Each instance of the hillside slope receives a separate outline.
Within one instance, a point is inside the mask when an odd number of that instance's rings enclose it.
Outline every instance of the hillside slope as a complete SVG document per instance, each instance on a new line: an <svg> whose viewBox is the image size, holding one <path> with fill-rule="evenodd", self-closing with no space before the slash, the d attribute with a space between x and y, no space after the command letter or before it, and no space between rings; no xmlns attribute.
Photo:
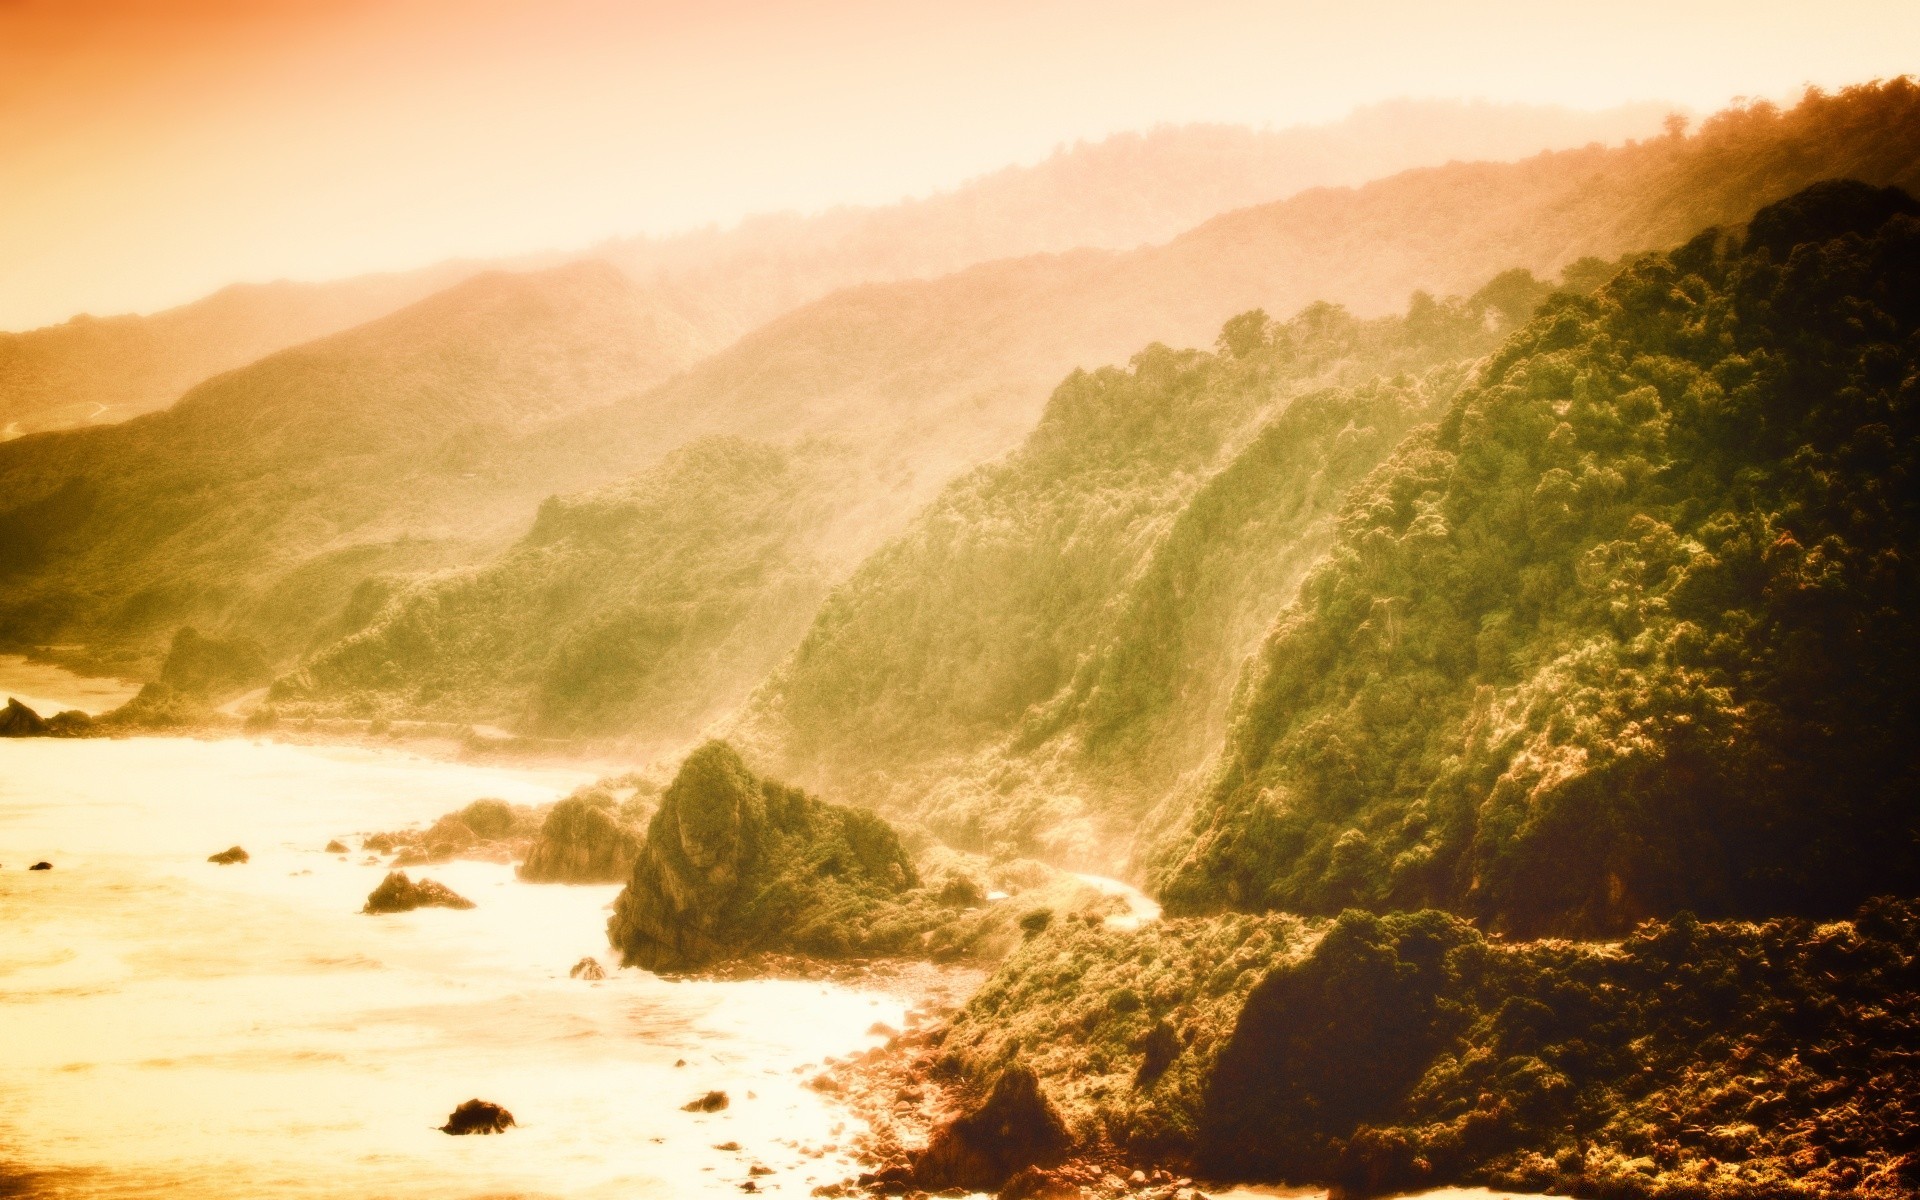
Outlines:
<svg viewBox="0 0 1920 1200"><path fill-rule="evenodd" d="M1404 170L1454 161L1506 161L1549 150L1656 135L1667 109L1651 102L1591 113L1553 107L1453 101L1396 101L1361 109L1335 123L1273 130L1217 125L1166 126L1061 148L1037 164L1006 167L934 195L884 206L840 208L809 216L786 214L752 218L731 229L611 242L594 251L648 286L668 287L693 298L734 336L845 286L944 276L984 262L1085 248L1123 250L1166 241L1216 215L1281 199L1309 187L1355 185Z"/></svg>
<svg viewBox="0 0 1920 1200"><path fill-rule="evenodd" d="M235 622L272 644L335 611L364 573L379 566L433 564L450 540L502 538L543 493L521 496L475 469L486 448L557 416L643 387L696 357L703 345L688 326L604 264L582 264L529 275L485 274L368 325L275 355L201 385L171 409L115 426L33 436L0 445L1 530L0 626L17 640L136 640L189 621L216 626Z"/></svg>
<svg viewBox="0 0 1920 1200"><path fill-rule="evenodd" d="M955 843L1106 861L1104 842L1145 815L1145 809L1218 738L1237 667L1331 534L1332 509L1346 489L1389 453L1410 424L1435 411L1462 378L1461 361L1491 350L1512 322L1491 300L1500 295L1524 313L1546 288L1514 272L1469 300L1438 304L1422 296L1409 316L1362 321L1324 304L1277 325L1257 310L1227 323L1215 354L1149 347L1126 368L1074 374L1056 390L1039 425L1015 454L961 478L830 597L793 657L757 696L736 737L811 784L914 810Z"/></svg>
<svg viewBox="0 0 1920 1200"><path fill-rule="evenodd" d="M1086 250L982 264L941 278L851 287L775 319L652 395L562 424L530 461L543 464L591 455L653 427L663 409L695 423L694 430L782 442L801 432L848 441L892 490L879 510L902 514L928 502L954 475L1015 448L1039 418L1053 385L1076 368L1124 361L1146 344L1207 346L1226 319L1254 308L1285 315L1325 300L1367 317L1402 311L1410 294L1467 295L1500 271L1519 266L1548 279L1585 257L1605 259L1676 244L1709 224L1744 221L1755 209L1822 178L1851 177L1882 185L1920 187L1920 87L1904 79L1829 96L1813 93L1791 111L1759 105L1719 114L1690 136L1542 154L1517 163L1458 163L1407 172L1355 188L1327 188L1220 217L1166 244L1122 253Z"/></svg>
<svg viewBox="0 0 1920 1200"><path fill-rule="evenodd" d="M370 613L365 626L331 645L274 688L273 701L282 714L346 713L499 723L539 733L620 733L643 727L650 738L670 745L693 738L707 722L736 704L788 651L835 576L817 552L834 507L834 456L817 447L790 451L722 438L694 441L637 478L542 504L532 530L500 558L482 567L413 581Z"/></svg>
<svg viewBox="0 0 1920 1200"><path fill-rule="evenodd" d="M171 404L193 385L279 350L341 331L397 310L479 271L470 264L448 264L400 274L367 276L324 284L281 283L230 286L199 301L148 316L78 317L59 325L18 333L0 333L0 440L34 432L121 421Z"/></svg>
<svg viewBox="0 0 1920 1200"><path fill-rule="evenodd" d="M1553 267L1581 248L1606 256L1646 247L1664 223L1689 224L1692 210L1751 192L1750 142L1790 164L1764 182L1783 189L1839 163L1910 175L1920 134L1915 88L1903 82L1810 100L1789 114L1750 109L1709 122L1698 135L1621 148L1568 151L1517 164L1437 167L1352 190L1316 193L1208 225L1166 246L1122 253L1087 251L985 264L946 278L849 288L780 318L654 388L641 386L687 358L673 355L591 383L549 357L540 368L570 379L567 402L531 406L545 421L434 419L408 435L434 438L372 472L289 474L222 496L165 464L250 455L241 442L290 436L274 419L254 422L245 403L204 408L220 420L174 418L129 436L98 429L66 439L18 439L0 457L20 546L8 579L8 635L20 641L159 644L168 624L191 620L259 635L279 657L306 646L360 582L372 575L479 561L529 527L540 498L644 472L676 446L706 435L735 436L781 448L816 437L843 453L852 509L836 519L836 556L854 563L895 533L952 478L1015 447L1038 419L1051 386L1076 366L1122 361L1151 341L1209 343L1225 318L1258 305L1283 314L1325 295L1363 311L1398 310L1412 289L1459 276L1472 288L1510 264L1467 236L1542 223L1550 232L1526 244L1527 256ZM1550 228L1564 208L1646 188L1666 198L1637 224L1614 224L1574 245ZM167 479L156 504L133 504L113 535L82 537L74 518L106 477L120 496ZM219 564L184 606L133 565L163 540L170 560ZM659 329L682 331L683 293L639 288ZM623 361L627 348L595 344L592 320L565 340L590 362ZM1338 233L1378 251L1328 250L1327 204L1353 211ZM351 428L316 419L315 441L342 450ZM1490 211L1479 195L1500 179L1519 200ZM326 368L386 377L378 343L366 362ZM405 389L377 386L368 391L407 409ZM250 389L278 368L264 363L241 374ZM1245 221L1273 235L1231 234Z"/></svg>
<svg viewBox="0 0 1920 1200"><path fill-rule="evenodd" d="M1518 931L1613 932L1660 913L1839 915L1872 894L1920 889L1920 828L1910 801L1916 781L1915 618L1920 366L1920 206L1903 193L1835 182L1761 210L1739 245L1715 233L1635 264L1594 297L1554 301L1492 360L1433 430L1416 435L1345 504L1337 544L1267 641L1208 798L1166 859L1160 885L1171 908L1190 911L1228 906L1328 913L1347 907L1445 907Z"/></svg>

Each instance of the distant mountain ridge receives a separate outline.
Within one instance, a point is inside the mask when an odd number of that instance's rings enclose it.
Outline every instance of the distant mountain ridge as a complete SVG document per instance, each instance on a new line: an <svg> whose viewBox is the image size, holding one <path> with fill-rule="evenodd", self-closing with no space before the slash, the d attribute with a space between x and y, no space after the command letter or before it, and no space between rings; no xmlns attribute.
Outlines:
<svg viewBox="0 0 1920 1200"><path fill-rule="evenodd" d="M838 579L899 530L953 478L1016 447L1033 427L1055 382L1078 366L1125 360L1152 341L1210 344L1225 319L1255 306L1286 314L1325 296L1361 312L1405 309L1407 292L1464 276L1474 288L1516 262L1549 271L1584 250L1605 257L1655 244L1663 231L1838 171L1882 171L1884 183L1913 175L1920 132L1913 85L1900 81L1808 100L1789 112L1760 107L1722 114L1692 136L1544 155L1513 164L1463 164L1413 171L1355 189L1327 189L1212 221L1166 245L1125 252L1086 250L982 264L940 279L864 284L807 304L698 362L658 360L661 372L568 372L540 347L555 338L596 364L632 363L632 350L603 340L633 326L591 318L571 333L555 323L494 349L470 348L474 363L527 355L545 364L528 377L575 388L563 403L515 392L515 421L455 406L433 427L410 430L405 393L382 384L354 394L392 404L401 439L371 460L323 424L295 471L211 490L185 470L171 475L110 429L31 437L0 446L0 523L21 534L0 599L0 623L19 641L81 643L150 658L182 622L259 637L281 662L342 633L347 598L371 579L487 561L531 525L540 500L650 470L674 448L705 436L736 437L782 450L816 439L840 456L831 531L816 550ZM272 372L220 383L237 401L204 428L180 417L140 428L165 435L179 464L246 455L238 441L259 435L241 397ZM702 331L671 287L647 284L622 301L662 315L650 328ZM206 587L164 585L184 562L211 570ZM468 350L432 368L456 390ZM125 515L108 522L94 487L125 498ZM378 379L386 370L371 359L337 368ZM1642 192L1652 198L1616 221L1603 218ZM155 502L135 507L132 496L168 478Z"/></svg>
<svg viewBox="0 0 1920 1200"><path fill-rule="evenodd" d="M410 272L367 276L322 284L235 284L198 301L149 316L76 317L65 323L25 332L0 332L0 439L46 430L117 422L172 403L194 384L283 348L322 337L384 315L453 284L481 268L468 264L447 264Z"/></svg>
<svg viewBox="0 0 1920 1200"><path fill-rule="evenodd" d="M382 316L483 269L537 269L579 257L604 258L656 292L717 347L799 304L857 283L940 276L983 261L1084 246L1122 248L1164 240L1211 216L1319 184L1347 183L1450 158L1508 158L1546 148L1644 136L1657 128L1664 106L1648 103L1591 113L1533 106L1404 101L1364 109L1334 124L1270 131L1224 126L1169 127L1077 145L1032 166L1009 167L933 196L892 205L752 218L730 229L610 241L581 255L552 252L492 263L473 261L323 283L240 284L153 316L86 317L28 332L0 333L0 439L31 432L118 421L170 404L194 384L270 353Z"/></svg>

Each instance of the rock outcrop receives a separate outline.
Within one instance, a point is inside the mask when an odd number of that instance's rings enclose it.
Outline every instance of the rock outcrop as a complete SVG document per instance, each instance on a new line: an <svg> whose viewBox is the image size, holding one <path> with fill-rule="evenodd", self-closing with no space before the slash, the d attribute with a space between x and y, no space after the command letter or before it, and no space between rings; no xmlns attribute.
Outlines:
<svg viewBox="0 0 1920 1200"><path fill-rule="evenodd" d="M500 1105L475 1098L461 1104L450 1114L446 1124L440 1127L441 1131L450 1135L490 1135L504 1132L516 1124L513 1114Z"/></svg>
<svg viewBox="0 0 1920 1200"><path fill-rule="evenodd" d="M31 871L48 871L52 869L52 863L45 861L38 861L27 868Z"/></svg>
<svg viewBox="0 0 1920 1200"><path fill-rule="evenodd" d="M524 855L540 825L541 813L536 807L515 805L493 798L482 798L443 816L426 829L412 829L378 833L364 839L362 849L395 856L396 866L410 866L448 861L456 858L508 863Z"/></svg>
<svg viewBox="0 0 1920 1200"><path fill-rule="evenodd" d="M410 880L405 871L392 871L369 896L362 911L367 914L379 914L405 912L422 907L443 907L455 909L473 909L476 905L444 885L430 879Z"/></svg>
<svg viewBox="0 0 1920 1200"><path fill-rule="evenodd" d="M15 698L9 697L6 707L0 711L0 737L21 737L44 736L49 732L48 722L33 709Z"/></svg>
<svg viewBox="0 0 1920 1200"><path fill-rule="evenodd" d="M590 790L561 800L548 814L518 871L522 881L546 883L611 883L626 880L641 849L641 832L625 823L611 796Z"/></svg>
<svg viewBox="0 0 1920 1200"><path fill-rule="evenodd" d="M251 860L248 852L238 845L234 845L227 850L208 856L207 862L223 865L245 864Z"/></svg>
<svg viewBox="0 0 1920 1200"><path fill-rule="evenodd" d="M918 884L915 868L890 825L869 812L822 802L799 790L756 777L726 743L709 742L689 756L665 794L609 925L609 936L627 964L654 970L691 970L758 949L839 956L870 949L895 929L881 927L884 907Z"/></svg>
<svg viewBox="0 0 1920 1200"><path fill-rule="evenodd" d="M589 956L581 959L570 969L569 977L588 981L603 981L606 977L605 970L595 958Z"/></svg>
<svg viewBox="0 0 1920 1200"><path fill-rule="evenodd" d="M914 1182L921 1188L937 1191L954 1187L972 1191L997 1189L1022 1169L1052 1165L1065 1159L1074 1142L1060 1112L1047 1100L1032 1069L1016 1062L999 1076L983 1104L936 1130L924 1150L913 1159Z"/></svg>

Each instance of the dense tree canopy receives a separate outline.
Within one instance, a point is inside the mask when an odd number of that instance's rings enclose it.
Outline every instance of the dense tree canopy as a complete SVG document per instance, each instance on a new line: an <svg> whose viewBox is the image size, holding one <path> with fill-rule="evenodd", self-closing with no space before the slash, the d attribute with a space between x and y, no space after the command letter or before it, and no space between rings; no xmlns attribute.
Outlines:
<svg viewBox="0 0 1920 1200"><path fill-rule="evenodd" d="M1613 931L1654 912L1837 914L1871 893L1920 886L1920 811L1913 806L1915 771L1916 406L1920 390L1920 223L1907 196L1840 182L1816 187L1758 213L1744 242L1717 232L1635 263L1593 297L1556 297L1492 359L1434 429L1417 434L1347 500L1337 544L1269 638L1211 795L1163 865L1165 897L1178 909L1445 906L1522 930Z"/></svg>

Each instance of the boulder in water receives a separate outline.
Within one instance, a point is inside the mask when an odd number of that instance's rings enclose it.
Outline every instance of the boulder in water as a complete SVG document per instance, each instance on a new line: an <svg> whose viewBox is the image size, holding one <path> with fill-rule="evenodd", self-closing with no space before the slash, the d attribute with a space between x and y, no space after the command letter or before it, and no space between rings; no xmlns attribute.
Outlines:
<svg viewBox="0 0 1920 1200"><path fill-rule="evenodd" d="M948 1188L993 1191L1025 1168L1052 1165L1064 1159L1073 1142L1063 1119L1041 1090L1033 1070L1016 1062L1002 1073L982 1105L937 1129L924 1150L914 1158L913 1173L916 1186L934 1191Z"/></svg>
<svg viewBox="0 0 1920 1200"><path fill-rule="evenodd" d="M368 897L362 913L373 914L405 912L421 907L443 907L457 909L473 909L475 904L440 883L427 879L412 882L404 871L392 871Z"/></svg>
<svg viewBox="0 0 1920 1200"><path fill-rule="evenodd" d="M721 1111L729 1107L730 1099L725 1091L713 1090L682 1106L683 1111L691 1112L710 1113Z"/></svg>
<svg viewBox="0 0 1920 1200"><path fill-rule="evenodd" d="M250 856L242 847L235 845L228 849L209 856L207 862L223 865L242 864L250 862Z"/></svg>
<svg viewBox="0 0 1920 1200"><path fill-rule="evenodd" d="M328 842L323 851L332 854L344 854L349 852L348 847L336 839Z"/></svg>
<svg viewBox="0 0 1920 1200"><path fill-rule="evenodd" d="M0 737L20 737L43 736L49 732L49 724L37 712L17 699L9 697L6 707L0 711Z"/></svg>
<svg viewBox="0 0 1920 1200"><path fill-rule="evenodd" d="M606 978L604 969L595 958L588 956L581 959L572 967L569 974L571 978L593 981L600 981Z"/></svg>
<svg viewBox="0 0 1920 1200"><path fill-rule="evenodd" d="M490 1135L503 1132L516 1124L513 1115L502 1106L475 1098L461 1104L450 1114L446 1124L440 1127L441 1131L450 1135Z"/></svg>
<svg viewBox="0 0 1920 1200"><path fill-rule="evenodd" d="M52 869L52 863L45 861L38 861L28 868L31 871L46 871Z"/></svg>

